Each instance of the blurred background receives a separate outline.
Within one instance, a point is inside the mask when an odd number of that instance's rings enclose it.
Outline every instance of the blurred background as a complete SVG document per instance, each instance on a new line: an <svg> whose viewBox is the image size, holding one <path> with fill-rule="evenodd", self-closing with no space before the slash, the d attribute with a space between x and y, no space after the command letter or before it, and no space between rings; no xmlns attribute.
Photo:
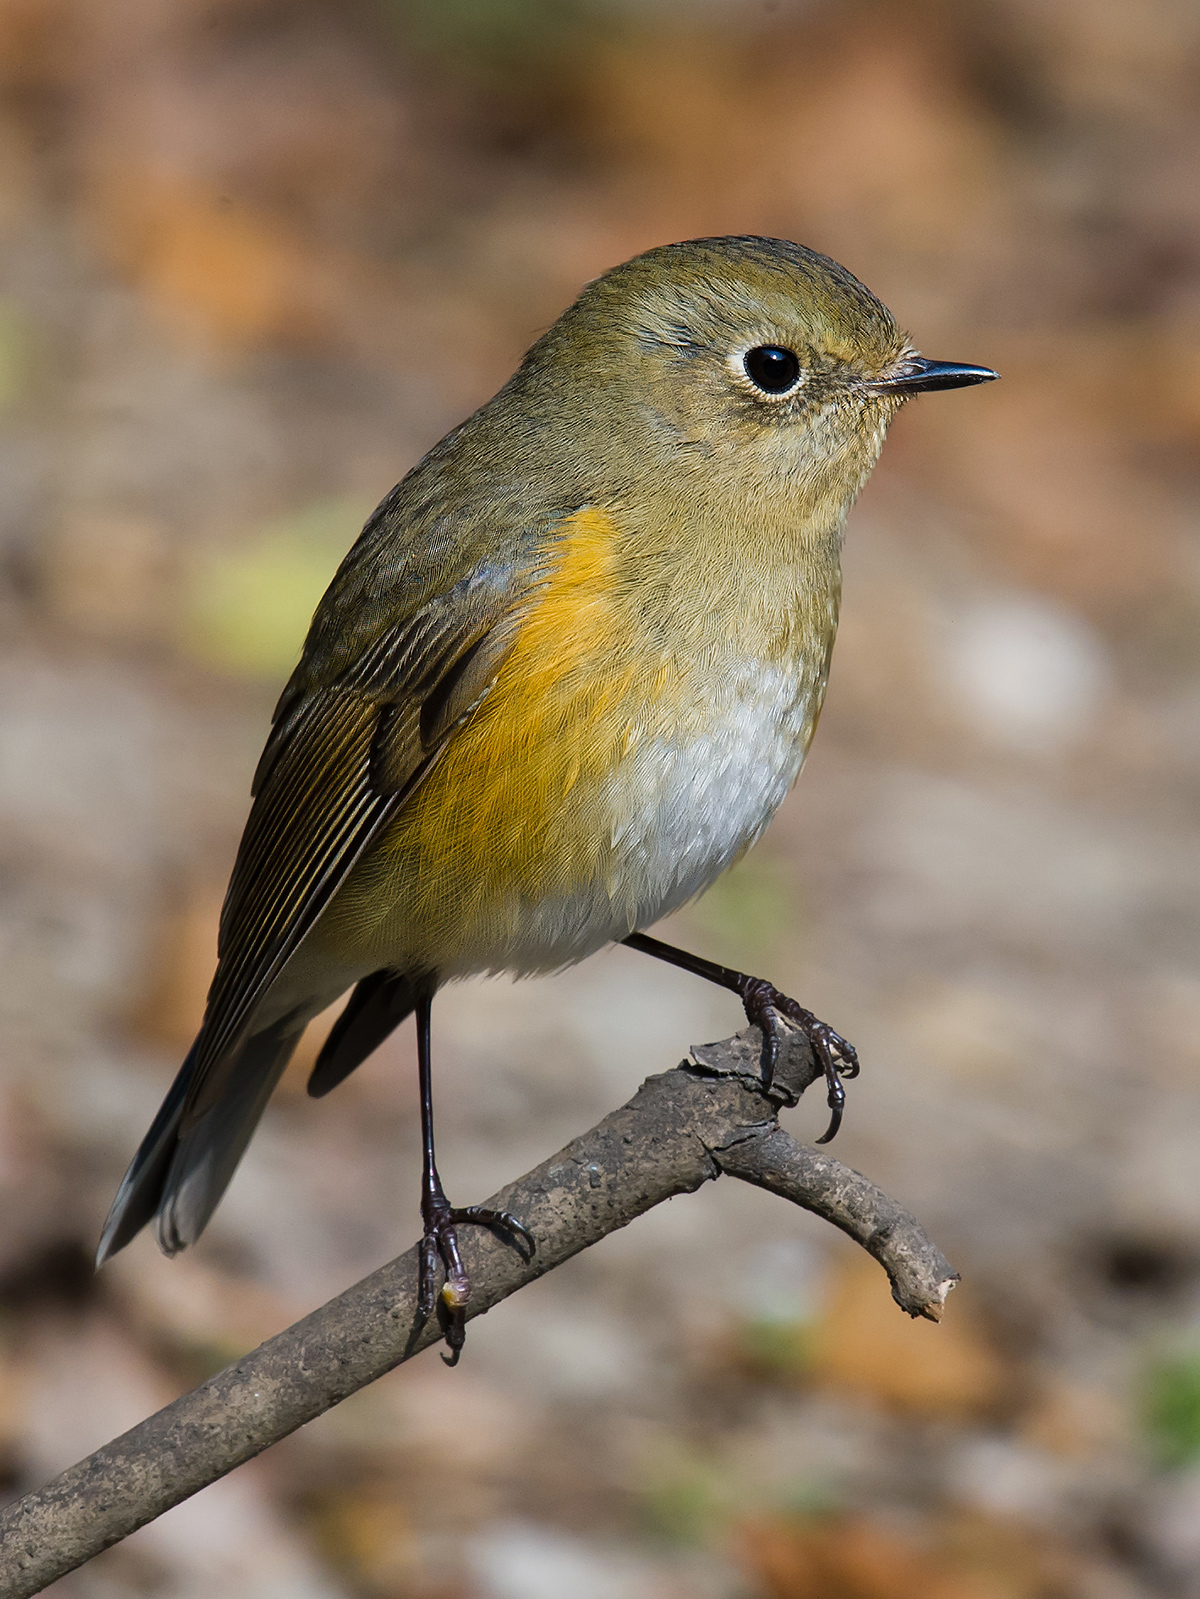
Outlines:
<svg viewBox="0 0 1200 1599"><path fill-rule="evenodd" d="M996 365L1004 382L907 406L849 526L843 623L825 718L805 775L763 844L668 934L711 956L770 976L851 1037L865 1061L836 1150L920 1215L964 1276L941 1328L904 1319L876 1266L815 1220L728 1181L664 1207L473 1325L460 1370L428 1353L55 1588L80 1599L888 1599L1116 1599L1200 1595L1200 363L1200 14L1192 0L541 0L0 0L0 1466L7 1492L30 1488L411 1243L417 1230L418 1120L410 1029L323 1103L306 1100L307 1040L203 1243L171 1263L143 1236L97 1279L89 1263L112 1192L197 1026L255 756L314 603L368 511L433 441L494 390L585 281L649 245L706 233L761 232L796 238L842 260L887 302L927 355ZM481 1199L620 1103L646 1074L740 1025L736 1001L623 950L552 981L463 985L436 1007L442 1173L458 1203ZM821 1131L822 1105L789 1113L798 1137Z"/></svg>

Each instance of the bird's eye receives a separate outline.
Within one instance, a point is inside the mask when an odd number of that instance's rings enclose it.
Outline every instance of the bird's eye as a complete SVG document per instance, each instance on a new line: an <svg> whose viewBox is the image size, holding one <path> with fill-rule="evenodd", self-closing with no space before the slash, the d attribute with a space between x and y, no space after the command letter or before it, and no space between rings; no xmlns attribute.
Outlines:
<svg viewBox="0 0 1200 1599"><path fill-rule="evenodd" d="M773 395L783 394L795 386L800 373L800 362L795 353L788 349L771 345L754 347L744 356L744 368L751 381L763 392Z"/></svg>

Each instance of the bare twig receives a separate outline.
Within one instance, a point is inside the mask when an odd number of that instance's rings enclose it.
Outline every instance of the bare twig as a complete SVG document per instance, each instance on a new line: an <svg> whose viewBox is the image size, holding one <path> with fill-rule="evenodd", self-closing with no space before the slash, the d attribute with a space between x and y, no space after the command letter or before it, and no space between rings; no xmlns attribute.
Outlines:
<svg viewBox="0 0 1200 1599"><path fill-rule="evenodd" d="M473 1287L468 1317L481 1313L667 1198L692 1191L723 1172L768 1189L831 1221L871 1252L888 1273L895 1300L908 1314L937 1320L956 1275L913 1218L864 1178L821 1152L797 1145L779 1126L776 1113L820 1075L805 1040L792 1035L768 1096L758 1078L758 1033L698 1049L676 1069L647 1080L630 1101L551 1159L486 1201L525 1220L537 1239L537 1252L528 1262L483 1229L463 1229L463 1253ZM0 1518L0 1596L25 1599L440 1339L439 1327L417 1322L418 1253L415 1247L11 1507Z"/></svg>

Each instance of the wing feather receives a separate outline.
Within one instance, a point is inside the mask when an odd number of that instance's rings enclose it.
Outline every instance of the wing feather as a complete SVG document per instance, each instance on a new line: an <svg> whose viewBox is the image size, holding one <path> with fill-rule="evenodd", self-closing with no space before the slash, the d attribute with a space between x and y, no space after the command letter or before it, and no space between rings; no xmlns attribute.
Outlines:
<svg viewBox="0 0 1200 1599"><path fill-rule="evenodd" d="M209 1080L213 1064L235 1044L259 1000L308 932L336 888L404 797L373 793L368 780L369 749L379 709L366 702L326 695L335 701L293 734L254 805L223 913L219 961L199 1042L196 1087L186 1115L200 1115L221 1084Z"/></svg>
<svg viewBox="0 0 1200 1599"><path fill-rule="evenodd" d="M306 681L304 661L281 698L255 781L255 797L222 912L218 964L196 1050L196 1069L183 1120L189 1126L219 1099L255 1009L358 860L432 767L448 740L488 691L515 639L521 603L540 575L535 562L499 585L492 565L486 584L471 576L366 643L357 660L330 683Z"/></svg>

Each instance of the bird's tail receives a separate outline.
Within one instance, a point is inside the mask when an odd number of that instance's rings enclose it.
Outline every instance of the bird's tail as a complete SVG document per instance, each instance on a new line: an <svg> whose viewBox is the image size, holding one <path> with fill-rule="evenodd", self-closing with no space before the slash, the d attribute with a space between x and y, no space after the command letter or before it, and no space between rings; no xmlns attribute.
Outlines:
<svg viewBox="0 0 1200 1599"><path fill-rule="evenodd" d="M158 1243L169 1256L197 1240L231 1179L274 1088L287 1065L307 1018L292 1014L241 1042L222 1097L188 1128L182 1127L184 1109L195 1068L196 1046L192 1047L120 1186L104 1227L97 1253L97 1266L123 1248L156 1214Z"/></svg>
<svg viewBox="0 0 1200 1599"><path fill-rule="evenodd" d="M388 970L380 970L359 981L321 1050L309 1079L307 1093L314 1098L323 1097L354 1071L415 1009L422 992L432 992L430 982Z"/></svg>

